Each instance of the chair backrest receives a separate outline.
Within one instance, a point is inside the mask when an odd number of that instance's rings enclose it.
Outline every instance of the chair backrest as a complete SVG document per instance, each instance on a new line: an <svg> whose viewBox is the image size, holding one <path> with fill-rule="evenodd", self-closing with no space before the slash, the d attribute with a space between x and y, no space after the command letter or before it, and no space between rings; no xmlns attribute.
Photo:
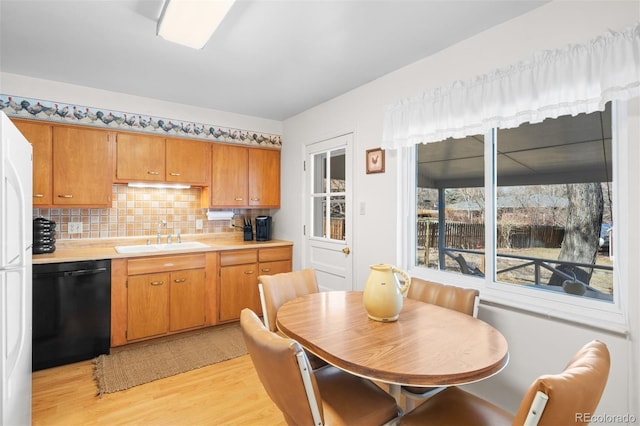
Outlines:
<svg viewBox="0 0 640 426"><path fill-rule="evenodd" d="M246 346L260 380L268 395L284 415L287 424L310 424L315 423L313 409L323 425L322 406L319 390L314 375L310 373L311 368L302 348L295 340L284 338L266 329L260 319L252 310L246 308L241 311L240 323Z"/></svg>
<svg viewBox="0 0 640 426"><path fill-rule="evenodd" d="M473 316L477 316L477 307L479 295L479 291L475 289L469 289L432 282L417 278L412 278L410 287L407 293L407 297L410 298L433 304Z"/></svg>
<svg viewBox="0 0 640 426"><path fill-rule="evenodd" d="M320 292L319 291L315 269L304 269L296 271L271 275L262 275L258 277L260 295L265 326L271 331L277 331L276 320L276 314L278 309L286 302L293 299L307 294Z"/></svg>
<svg viewBox="0 0 640 426"><path fill-rule="evenodd" d="M606 345L596 339L587 344L576 353L562 373L554 375L544 375L539 377L530 387L524 397L512 425L535 424L552 426L570 424L580 424L587 425L599 402L605 387L608 378L610 366L610 355ZM541 410L537 408L536 413L529 413L536 400L538 391L546 395L546 403ZM530 421L525 423L528 416Z"/></svg>

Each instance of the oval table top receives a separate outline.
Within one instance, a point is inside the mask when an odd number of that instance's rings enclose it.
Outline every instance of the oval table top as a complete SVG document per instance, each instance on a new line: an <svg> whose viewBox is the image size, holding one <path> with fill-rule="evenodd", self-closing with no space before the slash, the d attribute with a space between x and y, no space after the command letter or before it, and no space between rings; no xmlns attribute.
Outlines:
<svg viewBox="0 0 640 426"><path fill-rule="evenodd" d="M392 384L422 386L460 385L484 379L501 371L508 362L508 345L503 335L489 324L470 316L434 305L406 298L398 320L393 322L381 322L369 319L362 300L363 293L334 291L309 294L287 302L277 311L277 327L287 336L298 341L303 347L335 366L356 375Z"/></svg>

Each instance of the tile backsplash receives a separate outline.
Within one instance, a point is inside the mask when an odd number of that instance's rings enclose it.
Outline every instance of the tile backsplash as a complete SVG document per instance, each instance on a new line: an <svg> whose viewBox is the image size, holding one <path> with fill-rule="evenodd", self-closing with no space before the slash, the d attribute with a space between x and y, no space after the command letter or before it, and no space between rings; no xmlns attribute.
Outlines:
<svg viewBox="0 0 640 426"><path fill-rule="evenodd" d="M201 188L178 189L166 188L132 188L125 185L112 185L112 208L33 208L33 217L43 217L56 222L56 240L75 239L131 237L155 237L158 230L158 224L165 220L166 224L161 230L162 235L193 234L242 233L243 219L253 219L257 216L270 214L270 209L234 209L235 216L232 222L237 228L231 227L229 220L207 220L207 209L201 208ZM70 234L69 223L82 223L82 232ZM202 221L202 229L196 229L197 221Z"/></svg>

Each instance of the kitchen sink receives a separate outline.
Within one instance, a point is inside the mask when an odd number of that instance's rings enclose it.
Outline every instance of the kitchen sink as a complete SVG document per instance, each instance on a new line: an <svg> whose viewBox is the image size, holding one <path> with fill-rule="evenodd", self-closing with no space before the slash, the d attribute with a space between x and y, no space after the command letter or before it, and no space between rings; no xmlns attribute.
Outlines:
<svg viewBox="0 0 640 426"><path fill-rule="evenodd" d="M183 243L159 244L128 245L126 246L115 246L115 250L119 253L123 254L142 253L172 251L177 251L195 249L206 248L210 246L199 242L181 242Z"/></svg>

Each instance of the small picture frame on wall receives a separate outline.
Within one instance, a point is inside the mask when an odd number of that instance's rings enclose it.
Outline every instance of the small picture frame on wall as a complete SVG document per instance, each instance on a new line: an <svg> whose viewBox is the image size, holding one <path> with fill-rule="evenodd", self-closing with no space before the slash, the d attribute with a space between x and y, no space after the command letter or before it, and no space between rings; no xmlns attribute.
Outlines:
<svg viewBox="0 0 640 426"><path fill-rule="evenodd" d="M385 173L385 154L384 150L380 148L372 149L366 151L366 174L377 173Z"/></svg>

